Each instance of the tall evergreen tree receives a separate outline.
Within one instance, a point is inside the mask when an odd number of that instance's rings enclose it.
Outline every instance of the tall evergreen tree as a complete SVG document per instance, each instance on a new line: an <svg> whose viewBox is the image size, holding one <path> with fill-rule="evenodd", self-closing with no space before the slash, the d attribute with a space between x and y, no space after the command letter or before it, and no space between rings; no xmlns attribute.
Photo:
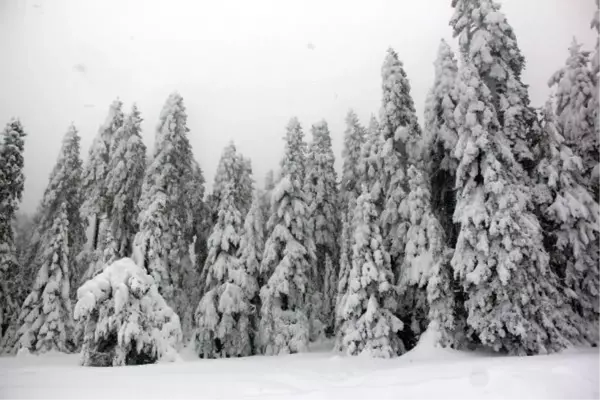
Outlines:
<svg viewBox="0 0 600 400"><path fill-rule="evenodd" d="M225 185L233 182L235 193L235 199L236 205L244 218L249 209L252 201L253 186L252 171L250 160L245 158L237 149L233 142L230 142L223 151L217 170L213 186L213 190L209 201L213 216L213 222L218 218L218 213L220 202Z"/></svg>
<svg viewBox="0 0 600 400"><path fill-rule="evenodd" d="M262 205L262 196L260 192L256 192L250 209L245 219L243 233L240 243L239 257L248 278L242 288L253 309L250 318L250 331L253 351L257 352L260 347L258 332L259 332L259 318L260 304L259 289L267 281L259 273L264 251L266 238L265 233L265 223Z"/></svg>
<svg viewBox="0 0 600 400"><path fill-rule="evenodd" d="M383 191L382 160L379 156L383 145L383 140L381 133L379 124L376 118L372 115L367 131L365 140L360 149L360 157L358 163L357 187L366 186L377 211L379 215L383 207ZM340 237L340 251L336 306L336 336L340 336L339 325L342 316L342 309L344 302L343 296L347 292L350 273L352 266L352 237L354 229L352 223L354 210L356 206L356 201L351 196L347 208L347 212L342 214L341 221L342 231ZM336 343L342 343L338 339Z"/></svg>
<svg viewBox="0 0 600 400"><path fill-rule="evenodd" d="M85 218L93 218L93 223L94 231L92 239L91 250L96 250L99 244L100 234L100 225L109 205L109 200L107 197L107 183L106 179L109 172L109 165L111 154L112 146L116 132L122 127L124 119L124 115L122 111L122 102L117 99L111 103L108 115L104 123L100 128L97 135L94 140L90 149L88 159L82 177L82 188L84 195L84 202L83 207Z"/></svg>
<svg viewBox="0 0 600 400"><path fill-rule="evenodd" d="M435 70L434 84L428 94L425 107L424 152L424 160L426 160L426 169L429 173L431 182L432 207L444 229L446 242L452 249L455 245L458 232L458 228L453 222L452 217L454 212L455 202L454 184L457 161L452 154L457 141L456 126L454 118L454 112L457 101L454 94L456 77L458 70L457 62L450 47L445 41L441 39L436 60L434 64Z"/></svg>
<svg viewBox="0 0 600 400"><path fill-rule="evenodd" d="M250 160L245 158L242 154L238 152L234 143L230 142L223 150L215 176L213 187L213 191L207 200L207 208L210 215L209 221L213 225L217 223L224 191L226 185L233 185L233 194L236 209L241 213L243 219L246 215L251 205L253 189L252 170ZM203 285L207 278L208 270L204 268L200 279Z"/></svg>
<svg viewBox="0 0 600 400"><path fill-rule="evenodd" d="M549 81L549 85L556 88L555 95L557 121L564 138L577 156L582 159L584 168L583 176L586 180L586 187L593 184L592 172L599 162L599 141L596 129L597 104L595 100L596 84L596 78L590 64L590 52L581 50L581 46L574 38L569 50L570 54L564 67L556 72Z"/></svg>
<svg viewBox="0 0 600 400"><path fill-rule="evenodd" d="M557 298L554 278L548 269L548 255L542 246L542 233L538 220L529 210L531 196L522 177L522 169L506 142L501 125L496 117L492 93L481 80L474 66L466 62L460 73L458 83L458 106L455 113L458 130L458 139L455 155L459 161L456 184L458 196L454 219L461 226L452 265L461 282L466 296L465 306L470 339L496 350L517 354L534 354L561 349L566 343L561 327L564 315L556 314Z"/></svg>
<svg viewBox="0 0 600 400"><path fill-rule="evenodd" d="M383 97L380 115L381 132L384 142L379 155L383 168L384 184L383 188L385 201L381 217L384 239L392 260L392 266L396 280L399 275L399 268L402 262L406 227L400 222L399 209L400 203L407 194L408 187L406 176L407 163L417 163L420 158L419 149L421 138L421 131L416 117L414 105L410 92L410 86L402 63L394 50L389 49L382 68L382 83Z"/></svg>
<svg viewBox="0 0 600 400"><path fill-rule="evenodd" d="M530 174L535 166L531 145L538 139L534 129L536 116L534 110L530 107L527 86L522 83L521 78L525 63L525 59L520 50L513 29L500 9L500 5L493 0L451 0L455 11L450 22L454 36L459 38L459 44L463 58L470 61L483 82L488 88L501 133L505 135L514 155L523 168Z"/></svg>
<svg viewBox="0 0 600 400"><path fill-rule="evenodd" d="M189 192L189 182L194 179L194 164L191 147L188 139L187 116L182 97L177 93L173 93L168 98L160 114L160 121L157 127L153 157L146 171L139 203L140 211L138 219L139 229L134 241L134 259L139 266L144 266L157 284L160 293L181 318L184 338L188 338L191 333L192 309L188 293L182 289L185 283L195 279L196 272L190 254L190 247L193 242L194 224L193 208L187 196Z"/></svg>
<svg viewBox="0 0 600 400"><path fill-rule="evenodd" d="M399 207L400 220L406 227L406 243L398 281L399 295L399 302L398 317L407 324L401 334L404 344L407 349L414 347L420 335L428 326L429 305L427 295L427 285L432 273L433 268L444 261L443 258L445 250L443 231L437 217L433 214L431 206L431 193L425 175L416 166L412 165L408 169L407 174L409 191L407 196L403 199Z"/></svg>
<svg viewBox="0 0 600 400"><path fill-rule="evenodd" d="M18 301L22 275L16 252L13 224L23 193L25 177L23 173L24 163L23 153L24 149L24 138L26 134L21 123L18 119L12 119L0 134L0 340L11 324L15 323L18 311Z"/></svg>
<svg viewBox="0 0 600 400"><path fill-rule="evenodd" d="M315 248L312 231L308 220L309 213L302 187L305 178L306 162L306 144L303 139L304 135L300 124L296 118L292 118L287 126L285 153L281 163L281 179L272 193L272 212L268 224L269 236L266 243L260 273L269 276L267 283L261 288L261 340L266 354L292 353L306 350L309 338L309 330L307 297L310 273L315 261Z"/></svg>
<svg viewBox="0 0 600 400"><path fill-rule="evenodd" d="M5 343L5 350L13 352L19 348L24 348L35 353L42 353L53 350L64 352L69 352L73 350L72 337L73 326L71 301L69 297L69 266L68 223L66 203L62 202L55 215L55 219L51 228L45 232L43 244L42 266L37 276L31 292L23 304L18 322L19 328L14 341Z"/></svg>
<svg viewBox="0 0 600 400"><path fill-rule="evenodd" d="M390 258L384 247L378 220L378 213L366 188L358 199L354 213L353 252L352 265L347 292L343 297L342 319L339 328L337 348L351 355L356 355L365 353L375 357L389 358L404 352L403 344L396 333L403 329L403 323L394 315L396 306Z"/></svg>
<svg viewBox="0 0 600 400"><path fill-rule="evenodd" d="M345 212L353 201L350 199L356 200L360 194L361 189L358 183L360 177L359 164L360 166L361 148L366 138L366 130L360 123L356 114L353 110L349 110L346 117L346 129L344 132L344 147L342 151L343 164L340 193L342 209Z"/></svg>
<svg viewBox="0 0 600 400"><path fill-rule="evenodd" d="M333 260L337 260L339 254L337 237L339 228L337 177L334 167L335 160L332 149L330 133L326 122L322 121L312 125L312 133L313 139L309 146L307 158L307 168L304 189L309 210L311 228L313 232L316 249L316 263L310 277L312 296L311 324L322 325L327 332L333 331L335 300L335 281L338 275L337 261L334 265ZM332 289L330 292L326 291L326 287ZM314 330L313 337L318 333Z"/></svg>
<svg viewBox="0 0 600 400"><path fill-rule="evenodd" d="M134 104L130 114L126 116L123 124L114 133L106 177L107 225L112 237L116 241L118 258L127 257L131 255L133 241L137 228L139 210L138 203L141 193L146 163L146 148L141 137L141 126L142 118L136 105Z"/></svg>
<svg viewBox="0 0 600 400"><path fill-rule="evenodd" d="M545 234L544 241L549 252L551 269L557 273L565 293L575 312L569 312L570 320L579 334L572 339L577 341L598 342L598 288L600 284L598 264L600 260L598 240L598 231L600 227L600 208L586 184L584 163L571 149L566 141L560 133L560 127L555 118L550 100L542 111L542 129L543 135L540 145L542 158L537 168L538 174L538 184L536 192L540 198L537 202L542 205L540 219L543 225Z"/></svg>
<svg viewBox="0 0 600 400"><path fill-rule="evenodd" d="M50 175L49 181L38 209L36 218L34 219L35 230L27 259L28 263L25 269L35 274L42 267L42 260L44 235L53 225L63 203L66 203L68 242L69 252L68 259L70 260L69 271L70 287L74 296L85 266L77 260L84 248L86 237L86 224L81 212L83 201L83 195L81 187L82 163L80 156L80 137L76 128L71 123L63 139L62 146L56 163Z"/></svg>
<svg viewBox="0 0 600 400"><path fill-rule="evenodd" d="M253 353L250 331L251 326L250 319L252 308L250 301L243 288L248 287L249 280L253 280L256 286L255 278L247 274L238 256L242 226L242 218L241 213L236 207L234 183L224 181L217 222L208 240L208 255L205 267L207 271L206 291L201 300L196 311L197 329L195 338L196 350L201 357L212 358L224 357L247 356Z"/></svg>

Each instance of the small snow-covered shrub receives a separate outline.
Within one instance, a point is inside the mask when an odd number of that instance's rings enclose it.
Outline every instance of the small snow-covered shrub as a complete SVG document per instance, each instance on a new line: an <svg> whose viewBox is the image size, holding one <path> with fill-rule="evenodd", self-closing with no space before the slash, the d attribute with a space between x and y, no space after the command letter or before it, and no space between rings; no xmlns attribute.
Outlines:
<svg viewBox="0 0 600 400"><path fill-rule="evenodd" d="M77 291L78 302L75 307L74 315L84 332L81 364L85 366L116 366L154 363L160 360L171 361L176 357L176 348L181 341L182 335L179 317L165 302L151 276L129 258L122 258L105 267L103 271L84 283Z"/></svg>

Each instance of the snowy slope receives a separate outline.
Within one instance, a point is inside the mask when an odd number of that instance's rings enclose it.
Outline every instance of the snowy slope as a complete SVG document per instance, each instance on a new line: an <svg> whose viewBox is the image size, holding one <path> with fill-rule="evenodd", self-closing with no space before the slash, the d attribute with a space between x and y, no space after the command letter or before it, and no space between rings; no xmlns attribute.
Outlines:
<svg viewBox="0 0 600 400"><path fill-rule="evenodd" d="M521 358L463 352L434 348L426 341L407 354L392 360L338 356L330 352L330 344L312 345L312 353L272 357L261 356L235 359L199 360L189 351L183 351L183 362L145 366L112 368L90 368L77 366L78 356L56 354L39 357L0 358L0 398L130 398L265 399L336 399L461 398L599 398L598 353L597 349L573 350L562 354Z"/></svg>

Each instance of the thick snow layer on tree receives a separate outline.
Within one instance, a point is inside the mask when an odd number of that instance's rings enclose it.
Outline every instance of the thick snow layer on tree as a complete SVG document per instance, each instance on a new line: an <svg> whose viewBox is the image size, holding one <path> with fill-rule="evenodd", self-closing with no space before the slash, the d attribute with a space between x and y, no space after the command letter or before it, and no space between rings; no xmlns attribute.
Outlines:
<svg viewBox="0 0 600 400"><path fill-rule="evenodd" d="M269 357L261 356L216 360L198 359L189 348L181 353L186 362L117 368L86 368L77 366L77 355L63 355L51 353L42 356L0 357L0 392L4 398L53 398L57 399L112 398L279 399L386 399L410 398L467 399L510 398L520 399L599 398L599 378L598 349L578 350L547 356L513 357L464 352L433 347L433 332L427 331L414 349L401 357L389 360L340 356L330 351L329 343L313 346L310 353Z"/></svg>
<svg viewBox="0 0 600 400"><path fill-rule="evenodd" d="M123 258L107 266L98 274L83 284L77 291L78 301L74 310L74 318L85 327L82 360L82 365L98 365L98 354L107 353L112 365L139 364L149 363L157 360L172 361L177 358L175 349L180 345L182 333L179 318L165 302L158 292L158 288L151 276L129 258ZM148 358L142 361L139 355L143 355Z"/></svg>

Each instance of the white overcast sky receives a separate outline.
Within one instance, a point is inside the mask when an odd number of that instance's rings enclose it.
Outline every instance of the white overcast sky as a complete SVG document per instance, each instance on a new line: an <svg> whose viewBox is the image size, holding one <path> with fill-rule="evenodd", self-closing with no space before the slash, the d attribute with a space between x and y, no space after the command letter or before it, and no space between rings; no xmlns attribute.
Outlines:
<svg viewBox="0 0 600 400"><path fill-rule="evenodd" d="M189 138L210 187L222 148L233 139L241 152L252 159L255 178L261 187L267 169L276 168L282 153L285 126L290 116L298 116L309 138L311 125L324 117L330 125L338 167L340 162L345 113L352 106L365 123L372 113L378 114L380 103L380 69L387 47L392 46L402 59L411 84L417 112L421 122L425 97L433 79L433 63L440 38L445 38L456 48L448 22L452 14L449 0L240 0L236 1L118 0L0 0L0 123L2 127L12 115L20 117L28 133L25 156L26 183L22 211L32 212L37 206L58 153L62 137L72 120L82 135L82 158L87 159L88 149L114 98L121 97L127 113L133 101L137 102L144 118L143 135L148 148L153 148L154 131L161 107L170 92L177 90L183 95L188 112ZM528 64L523 80L529 85L533 105L542 105L549 92L546 83L551 74L564 63L573 35L591 50L596 40L589 26L595 6L593 0L502 0L503 9L513 27Z"/></svg>

